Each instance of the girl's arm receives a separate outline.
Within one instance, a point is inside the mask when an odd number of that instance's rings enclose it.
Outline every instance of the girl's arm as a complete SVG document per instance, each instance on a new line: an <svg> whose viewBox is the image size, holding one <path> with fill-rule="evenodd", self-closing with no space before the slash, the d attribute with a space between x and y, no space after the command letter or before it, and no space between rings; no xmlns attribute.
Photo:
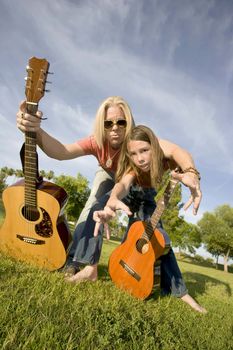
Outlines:
<svg viewBox="0 0 233 350"><path fill-rule="evenodd" d="M119 182L115 184L115 185L112 190L111 195L107 203L106 202L106 207L108 207L115 211L118 209L123 209L118 207L122 205L127 208L121 200L123 198L129 193L130 187L133 183L135 178L133 175L129 174L125 174Z"/></svg>
<svg viewBox="0 0 233 350"><path fill-rule="evenodd" d="M107 226L106 225L107 221L108 221L117 215L115 214L116 210L120 209L125 211L127 215L132 215L132 214L128 207L120 200L123 198L129 193L130 186L133 184L134 180L134 176L130 174L125 174L122 178L118 183L116 183L112 190L111 195L104 209L103 210L95 211L93 214L93 218L96 222L94 233L94 237L98 235L99 228L103 223L105 226L105 230L107 231L107 235L109 231Z"/></svg>

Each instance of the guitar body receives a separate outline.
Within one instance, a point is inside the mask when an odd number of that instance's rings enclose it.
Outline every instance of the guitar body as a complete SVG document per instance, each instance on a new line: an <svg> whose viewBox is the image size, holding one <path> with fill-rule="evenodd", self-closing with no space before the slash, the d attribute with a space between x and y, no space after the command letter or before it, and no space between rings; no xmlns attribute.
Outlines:
<svg viewBox="0 0 233 350"><path fill-rule="evenodd" d="M3 193L3 201L6 211L6 215L5 220L0 230L0 249L7 254L18 259L52 271L61 268L64 264L66 260L66 251L71 240L71 236L63 214L63 208L67 200L67 194L62 188L52 183L44 181L40 183L37 187L36 193L38 202L38 207L35 215L27 215L27 211L25 205L25 192L24 179L5 189Z"/></svg>
<svg viewBox="0 0 233 350"><path fill-rule="evenodd" d="M36 132L32 131L25 131L25 142L23 150L23 165L24 179L9 187L3 192L3 201L5 208L6 215L5 220L0 230L0 249L4 252L13 257L33 264L51 271L61 268L64 264L66 260L66 251L71 240L71 235L63 212L63 208L67 200L67 195L64 189L52 183L44 181L38 182L39 178L37 152L36 154L37 138ZM45 59L33 57L28 60L25 91L26 97L25 112L36 116L39 101L47 90L45 89L49 67L49 62Z"/></svg>
<svg viewBox="0 0 233 350"><path fill-rule="evenodd" d="M166 252L168 245L165 240L163 234L157 229L154 230L150 240L143 238L143 232L145 232L146 223L141 221L137 221L130 227L126 241L114 250L111 255L109 261L109 273L113 282L119 287L139 299L144 299L149 296L152 290L154 282L154 265L157 259Z"/></svg>

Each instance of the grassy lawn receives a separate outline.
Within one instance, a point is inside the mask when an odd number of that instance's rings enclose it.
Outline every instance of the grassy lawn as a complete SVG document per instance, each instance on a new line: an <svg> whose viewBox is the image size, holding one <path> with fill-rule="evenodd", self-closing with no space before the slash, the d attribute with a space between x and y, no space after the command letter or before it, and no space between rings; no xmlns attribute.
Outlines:
<svg viewBox="0 0 233 350"><path fill-rule="evenodd" d="M74 285L65 282L61 272L47 272L16 261L1 255L0 264L1 279L0 284L0 321L1 327L0 349L66 350L81 349L138 349L142 350L159 349L166 350L201 349L206 350L233 349L233 300L232 296L233 288L233 275L211 268L195 265L190 262L179 261L189 292L209 311L205 316L194 311L180 300L170 297L160 298L157 291L146 301L137 300L115 287L110 280L107 268L109 254L116 247L117 243L112 241L105 242L99 268L99 279L96 283L86 282Z"/></svg>
<svg viewBox="0 0 233 350"><path fill-rule="evenodd" d="M147 301L140 301L117 289L111 281L108 272L108 257L119 243L113 240L104 242L99 268L99 279L96 283L88 282L74 285L65 282L62 272L48 272L31 266L0 254L0 330L0 348L4 350L8 349L39 350L88 350L123 349L149 350L153 349L166 350L201 349L206 350L233 349L233 274L217 270L205 263L201 264L191 258L181 256L179 263L190 294L209 311L205 316L194 311L180 300L170 297L160 298L158 289ZM0 226L4 215L0 214Z"/></svg>

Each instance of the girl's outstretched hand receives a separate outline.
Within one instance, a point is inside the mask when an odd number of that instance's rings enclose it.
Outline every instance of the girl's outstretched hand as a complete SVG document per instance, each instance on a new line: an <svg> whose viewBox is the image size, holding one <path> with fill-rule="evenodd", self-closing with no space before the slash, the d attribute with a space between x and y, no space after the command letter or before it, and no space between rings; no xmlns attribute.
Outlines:
<svg viewBox="0 0 233 350"><path fill-rule="evenodd" d="M202 193L200 187L200 183L197 175L191 172L182 173L178 173L174 171L173 170L171 174L173 178L178 180L182 182L185 186L189 187L190 192L191 194L188 200L185 204L183 208L186 210L193 204L193 214L196 215L198 211L202 197Z"/></svg>
<svg viewBox="0 0 233 350"><path fill-rule="evenodd" d="M95 211L93 214L93 220L97 222L96 223L94 231L95 238L98 234L101 225L104 225L104 229L106 233L107 239L110 239L110 231L107 222L116 216L116 210L123 210L128 215L132 215L132 213L129 208L128 206L127 206L121 201L117 199L115 200L109 199L108 203L107 204L104 209L104 210Z"/></svg>

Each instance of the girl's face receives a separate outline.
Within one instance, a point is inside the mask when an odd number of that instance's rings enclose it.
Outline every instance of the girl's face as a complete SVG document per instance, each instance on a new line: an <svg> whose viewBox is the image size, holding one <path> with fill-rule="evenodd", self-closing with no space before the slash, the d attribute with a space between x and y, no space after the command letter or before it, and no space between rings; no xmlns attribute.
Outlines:
<svg viewBox="0 0 233 350"><path fill-rule="evenodd" d="M113 148L119 148L124 140L126 127L127 124L126 119L122 110L122 109L117 106L112 106L107 109L105 121L105 134L106 138L110 144Z"/></svg>
<svg viewBox="0 0 233 350"><path fill-rule="evenodd" d="M152 157L151 146L148 142L131 140L129 142L127 147L130 158L136 167L138 168L144 172L148 172L150 169L151 161Z"/></svg>

